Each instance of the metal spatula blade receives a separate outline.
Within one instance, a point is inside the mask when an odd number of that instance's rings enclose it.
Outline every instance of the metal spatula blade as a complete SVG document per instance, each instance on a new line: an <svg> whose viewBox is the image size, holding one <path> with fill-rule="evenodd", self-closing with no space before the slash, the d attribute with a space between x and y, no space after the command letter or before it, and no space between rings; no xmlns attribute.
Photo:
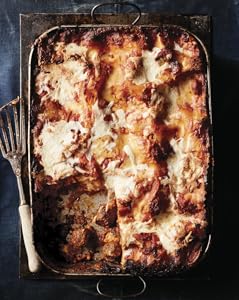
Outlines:
<svg viewBox="0 0 239 300"><path fill-rule="evenodd" d="M23 238L27 254L29 270L32 272L37 272L40 268L40 261L34 246L33 239L33 234L32 229L30 208L26 201L23 188L22 179L22 172L21 165L23 156L26 154L26 132L25 121L24 100L18 97L18 98L13 100L6 105L0 109L0 151L2 154L2 156L10 162L13 171L16 176L19 193L20 201L19 212L21 221Z"/></svg>

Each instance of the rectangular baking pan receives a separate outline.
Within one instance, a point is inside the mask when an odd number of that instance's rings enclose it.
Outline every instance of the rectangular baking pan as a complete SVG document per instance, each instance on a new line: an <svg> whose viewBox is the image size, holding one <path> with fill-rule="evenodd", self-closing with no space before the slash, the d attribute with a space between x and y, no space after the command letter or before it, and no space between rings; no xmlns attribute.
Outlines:
<svg viewBox="0 0 239 300"><path fill-rule="evenodd" d="M110 25L96 25L91 24L82 26L72 25L66 25L58 26L51 28L42 34L39 38L35 40L34 44L32 47L29 58L29 65L28 108L28 158L30 197L30 201L32 208L33 226L35 230L34 215L36 208L33 189L32 184L31 171L32 155L32 151L31 147L32 143L31 131L30 116L32 108L31 105L32 93L33 95L32 87L33 83L32 80L35 61L36 47L39 39L46 35L55 31L61 28L76 28L74 27L89 28L96 27L96 28L105 26L109 27ZM92 271L88 271L88 265L86 264L85 268L86 269L82 268L82 264L72 265L65 265L60 263L53 257L49 255L44 247L41 242L38 241L35 233L35 242L36 248L38 252L42 262L45 266L54 272L66 275L83 276L99 275L102 276L127 276L130 274L121 274L123 273L116 274L96 272ZM207 66L207 99L208 115L211 122L211 107L210 84L209 59L207 51L203 43L198 37L191 33L187 31L190 34L196 39L201 46L204 52ZM204 258L208 250L211 240L211 218L212 214L211 210L210 203L207 198L206 205L208 224L208 232L207 239L203 245L203 249L200 255L195 264L196 265ZM207 183L208 181L208 191L207 195L211 197L211 193L209 193L211 179L212 167L211 165L209 168ZM175 271L175 272L168 274L164 272L157 275L162 276L175 274L180 271ZM157 26L141 25L141 27L153 28L157 28ZM122 26L122 25L112 25L113 27ZM210 155L212 158L212 146L210 151L211 151ZM190 269L195 266L194 265L189 267ZM171 25L174 29L175 25ZM212 145L212 138L210 144ZM182 27L176 26L181 29Z"/></svg>
<svg viewBox="0 0 239 300"><path fill-rule="evenodd" d="M21 89L20 95L28 99L28 110L30 115L31 107L31 100L32 57L34 54L35 46L29 47L35 39L47 29L55 25L68 24L75 24L71 27L81 26L90 27L97 25L89 25L91 18L89 14L30 14L26 15L21 15ZM210 148L211 160L208 172L208 190L206 203L208 216L208 239L205 245L204 251L198 261L199 262L204 259L208 251L209 246L211 242L212 220L213 211L212 210L212 191L213 159L212 123L211 102L210 67L209 56L206 48L201 41L201 38L210 50L210 17L206 16L172 16L156 14L142 14L139 24L153 24L157 27L161 24L171 24L178 25L185 28L189 31L193 32L192 35L196 34L196 38L202 46L204 50L207 62L208 94L207 101L209 122L211 127L209 128L211 149ZM37 274L31 275L27 269L27 264L24 246L20 242L20 276L26 278L53 278L64 279L88 277L93 278L98 275L111 276L116 276L116 274L76 273L72 277L64 274L70 274L66 272L56 273L49 269L44 268ZM99 18L108 24L127 24L138 15L132 14L117 15L109 14L101 14ZM191 272L179 274L173 274L168 278L175 279L198 278L209 279L208 269L203 268L192 268ZM29 181L24 183L27 190L29 182L31 186L31 176L29 176ZM31 169L30 165L31 157L31 151L28 152L29 158L28 168ZM30 125L28 122L28 137L30 142ZM34 211L34 202L32 198L32 190L30 200ZM29 73L25 72L29 61ZM128 276L128 274L119 274L118 276ZM29 150L31 150L30 144L28 142Z"/></svg>

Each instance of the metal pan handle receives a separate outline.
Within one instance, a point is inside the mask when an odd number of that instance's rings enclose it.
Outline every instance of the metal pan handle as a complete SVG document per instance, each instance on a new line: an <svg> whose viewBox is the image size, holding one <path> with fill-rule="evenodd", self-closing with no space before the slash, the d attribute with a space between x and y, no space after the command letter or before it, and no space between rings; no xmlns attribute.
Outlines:
<svg viewBox="0 0 239 300"><path fill-rule="evenodd" d="M123 6L130 6L136 9L138 15L135 19L131 24L134 25L138 22L141 17L141 9L135 4L128 2L107 2L105 3L101 3L94 6L91 11L91 15L93 23L99 24L103 24L102 22L98 21L98 20L95 14L96 11L99 7L116 5Z"/></svg>
<svg viewBox="0 0 239 300"><path fill-rule="evenodd" d="M142 277L139 276L134 278L139 280L141 285L141 289L135 292L130 294L122 293L123 291L121 287L119 287L120 291L120 295L113 295L109 293L105 292L102 286L103 281L111 280L109 279L101 279L97 282L96 287L96 289L99 295L110 298L114 299L118 299L132 297L136 297L144 293L146 289L147 285L145 281ZM123 280L125 279L120 279Z"/></svg>

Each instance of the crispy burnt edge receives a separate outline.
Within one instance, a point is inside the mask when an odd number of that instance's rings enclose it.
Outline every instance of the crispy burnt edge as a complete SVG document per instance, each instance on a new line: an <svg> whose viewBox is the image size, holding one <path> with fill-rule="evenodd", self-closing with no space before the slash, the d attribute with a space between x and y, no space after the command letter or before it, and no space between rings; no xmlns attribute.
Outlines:
<svg viewBox="0 0 239 300"><path fill-rule="evenodd" d="M62 63L54 60L54 46L56 42L63 42L67 44L72 42L77 44L81 43L102 49L107 45L107 38L111 36L112 34L116 33L120 34L118 36L114 38L114 43L120 46L123 40L121 34L125 34L130 35L131 40L136 40L141 38L144 33L141 27L123 26L117 27L103 27L81 28L83 27L65 28L63 27L50 32L36 40L35 45L37 48L38 64L41 65L52 63Z"/></svg>
<svg viewBox="0 0 239 300"><path fill-rule="evenodd" d="M37 46L37 52L39 67L41 64L56 63L61 63L61 61L54 60L54 46L56 42L63 42L67 44L71 42L78 44L82 42L86 45L90 45L102 49L107 46L107 40L111 35L116 34L110 42L114 42L118 47L122 46L123 42L122 34L127 34L132 41L140 41L143 35L145 38L145 43L142 45L143 49L152 49L158 33L160 34L165 44L167 49L172 49L174 46L174 41L180 38L187 43L191 37L192 39L196 40L192 35L182 28L175 25L162 25L157 27L145 26L126 26L114 26L94 27L90 28L82 27L66 28L62 27L57 29L42 36L35 41L35 46ZM202 46L196 41L199 48ZM200 50L201 54L203 52L201 48Z"/></svg>
<svg viewBox="0 0 239 300"><path fill-rule="evenodd" d="M33 56L34 67L32 71L33 73L31 85L33 91L33 95L31 100L30 117L30 128L33 129L39 110L40 97L35 93L34 86L35 79L40 70L41 64L51 63L52 59L53 47L56 41L64 41L65 43L76 42L80 42L82 37L84 36L86 42L92 43L98 45L98 46L105 42L106 37L110 34L122 32L121 33L133 34L133 38L137 39L137 34L145 34L148 49L152 48L155 36L159 33L167 39L173 40L183 34L186 39L190 36L197 41L200 53L199 57L201 64L200 70L196 71L189 71L177 77L173 84L174 84L195 73L203 73L205 80L205 85L207 86L206 65L205 53L201 46L195 38L183 29L176 26L167 25L163 25L155 28L149 27L134 27L130 26L114 27L92 28L89 31L89 28L63 28L57 29L36 40L35 44L38 50L38 54ZM97 264L97 268L91 270L91 262L81 262L72 267L76 272L85 270L95 272L99 271L105 273L111 273L128 272L134 274L143 274L147 276L166 276L180 273L192 267L192 266L183 265L179 266L172 263L168 266L162 268L156 263L150 266L144 266L140 264L136 264L132 262L128 262L125 270L119 270L119 266L107 263ZM206 132L206 137L209 142L209 148L211 148L209 121L209 112L207 100L206 102L207 109ZM40 168L38 159L35 157L32 159L33 167L35 163L35 169ZM193 264L193 265L197 264L202 252L202 248L201 246L199 256ZM210 213L206 202L206 215ZM206 89L205 101L208 96L208 91L206 87ZM65 265L61 271L64 272ZM203 242L200 243L203 247ZM78 269L77 265L81 267Z"/></svg>

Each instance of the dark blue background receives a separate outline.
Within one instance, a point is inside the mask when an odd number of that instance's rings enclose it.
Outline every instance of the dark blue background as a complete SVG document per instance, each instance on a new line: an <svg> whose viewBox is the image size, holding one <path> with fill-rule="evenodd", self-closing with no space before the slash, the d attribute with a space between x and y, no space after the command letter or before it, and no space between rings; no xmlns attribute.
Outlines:
<svg viewBox="0 0 239 300"><path fill-rule="evenodd" d="M190 0L180 0L142 1L132 1L140 6L143 12L157 12L191 14L210 14L213 18L213 54L212 67L214 128L215 142L215 235L213 251L213 280L209 281L177 282L150 282L147 293L139 299L170 299L177 300L186 299L190 300L199 299L224 299L228 300L239 299L238 285L239 273L238 237L239 221L239 208L238 185L236 173L236 164L238 160L237 139L238 135L237 128L238 111L236 107L239 99L239 0L210 1ZM83 288L92 285L89 281L79 285L68 282L18 280L18 193L14 177L8 163L0 157L0 299L67 299L95 299L95 296L90 296L82 292ZM0 0L0 106L19 94L20 55L19 50L19 13L36 12L88 12L93 5L102 1L52 0Z"/></svg>

